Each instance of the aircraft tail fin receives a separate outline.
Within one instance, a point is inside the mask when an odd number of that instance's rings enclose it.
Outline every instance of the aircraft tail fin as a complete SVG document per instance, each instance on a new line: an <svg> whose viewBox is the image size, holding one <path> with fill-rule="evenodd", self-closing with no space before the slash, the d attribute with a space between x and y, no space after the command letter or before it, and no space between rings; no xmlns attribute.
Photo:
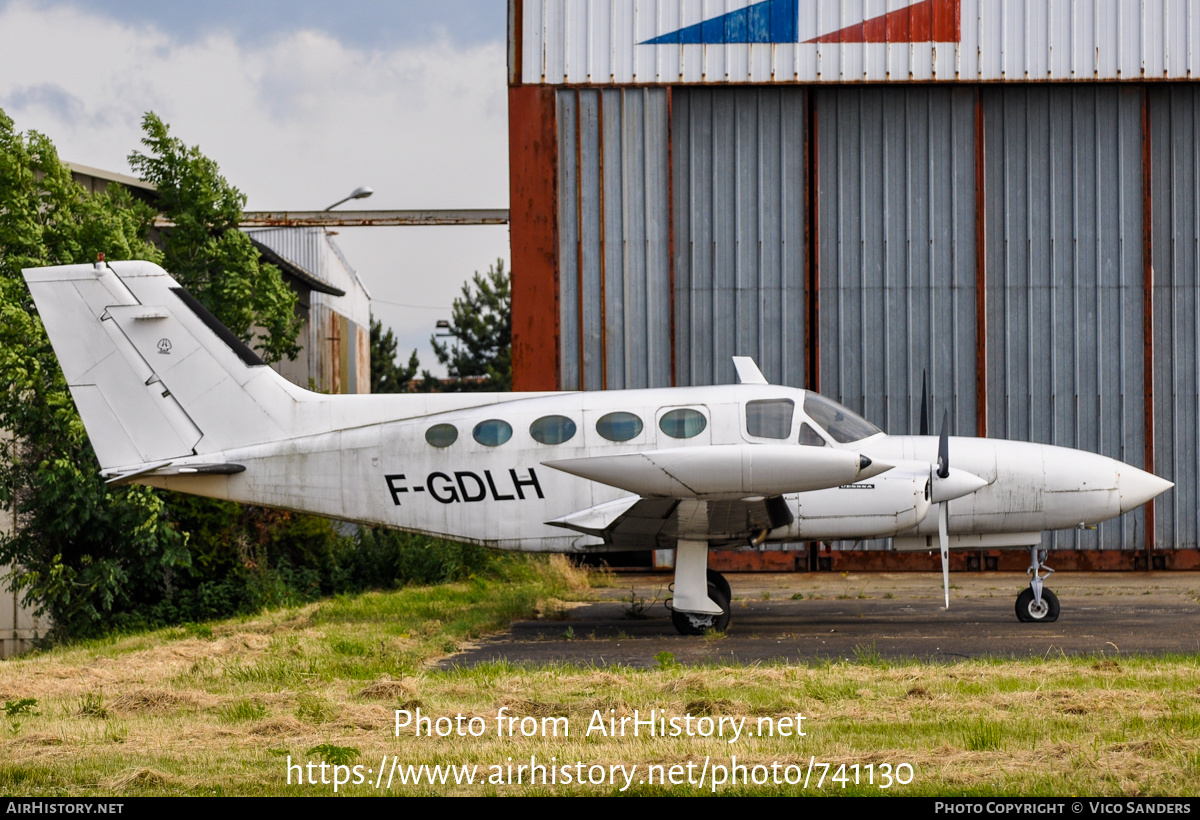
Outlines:
<svg viewBox="0 0 1200 820"><path fill-rule="evenodd" d="M138 467L283 438L297 414L297 406L312 396L281 378L158 266L147 262L116 262L28 269L23 272L105 475L124 475Z"/></svg>

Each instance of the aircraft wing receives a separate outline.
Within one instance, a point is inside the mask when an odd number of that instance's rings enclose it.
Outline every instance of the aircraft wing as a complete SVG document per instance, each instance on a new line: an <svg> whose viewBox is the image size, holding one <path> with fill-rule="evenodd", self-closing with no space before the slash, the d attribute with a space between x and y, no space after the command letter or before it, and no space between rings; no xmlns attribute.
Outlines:
<svg viewBox="0 0 1200 820"><path fill-rule="evenodd" d="M611 546L632 549L671 548L681 539L702 539L713 545L744 544L756 535L790 523L792 512L781 498L750 500L714 500L629 497L582 510L545 523L601 538Z"/></svg>

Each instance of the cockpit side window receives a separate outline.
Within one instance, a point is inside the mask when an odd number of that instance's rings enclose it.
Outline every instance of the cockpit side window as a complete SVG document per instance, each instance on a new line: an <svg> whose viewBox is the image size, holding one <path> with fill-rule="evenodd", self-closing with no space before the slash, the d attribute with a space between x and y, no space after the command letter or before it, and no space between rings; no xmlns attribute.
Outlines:
<svg viewBox="0 0 1200 820"><path fill-rule="evenodd" d="M746 432L753 437L776 439L790 439L795 404L789 399L773 399L746 402Z"/></svg>
<svg viewBox="0 0 1200 820"><path fill-rule="evenodd" d="M807 423L801 423L800 430L799 443L808 446L826 446L826 440Z"/></svg>
<svg viewBox="0 0 1200 820"><path fill-rule="evenodd" d="M827 431L834 441L844 444L854 442L881 433L881 430L849 409L818 394L808 392L804 402L804 411L812 420Z"/></svg>

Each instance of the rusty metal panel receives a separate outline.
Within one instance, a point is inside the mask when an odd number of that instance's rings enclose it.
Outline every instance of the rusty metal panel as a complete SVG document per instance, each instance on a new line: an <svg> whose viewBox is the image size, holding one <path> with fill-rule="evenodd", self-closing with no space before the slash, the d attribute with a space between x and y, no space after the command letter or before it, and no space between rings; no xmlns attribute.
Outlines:
<svg viewBox="0 0 1200 820"><path fill-rule="evenodd" d="M669 386L671 382L670 335L670 282L667 123L667 93L663 89L585 90L558 92L560 331L561 386L567 390Z"/></svg>
<svg viewBox="0 0 1200 820"><path fill-rule="evenodd" d="M354 355L355 359L356 377L355 386L353 392L363 394L371 392L370 339L369 328L355 324L356 344Z"/></svg>
<svg viewBox="0 0 1200 820"><path fill-rule="evenodd" d="M732 355L754 356L766 378L775 383L804 387L805 316L804 281L807 257L804 245L807 90L758 88L754 89L679 89L674 92L672 118L673 151L676 348L676 383L680 385L718 384L733 381Z"/></svg>
<svg viewBox="0 0 1200 820"><path fill-rule="evenodd" d="M307 293L307 328L301 332L306 349L307 372L300 372L300 366L294 363L277 365L277 370L300 384L331 392L359 392L358 364L355 335L348 330L349 326L369 327L371 313L369 293L329 232L321 227L281 227L247 232L257 241L286 261L300 267L310 275L331 284L344 294L339 296L314 290ZM361 392L369 392L369 365L366 386Z"/></svg>
<svg viewBox="0 0 1200 820"><path fill-rule="evenodd" d="M357 210L347 209L336 211L245 211L239 224L239 228L282 227L369 227L414 226L492 225L503 225L509 222L509 209L378 210ZM171 227L174 223L160 215L155 221L155 227Z"/></svg>
<svg viewBox="0 0 1200 820"><path fill-rule="evenodd" d="M550 89L535 87L514 87L509 90L509 139L512 275L513 389L522 391L551 390L560 388L558 230L560 217L556 195L557 173L559 165L555 93Z"/></svg>
<svg viewBox="0 0 1200 820"><path fill-rule="evenodd" d="M520 47L521 81L532 84L577 85L784 83L1155 80L1194 78L1200 44L1200 11L1192 0L804 0L524 0L519 5Z"/></svg>
<svg viewBox="0 0 1200 820"><path fill-rule="evenodd" d="M338 315L340 343L339 354L341 381L339 393L351 393L357 382L357 376L354 357L354 352L357 346L357 340L354 325L347 317Z"/></svg>
<svg viewBox="0 0 1200 820"><path fill-rule="evenodd" d="M1156 474L1175 482L1175 489L1156 499L1154 524L1156 548L1196 548L1200 542L1200 305L1200 284L1197 273L1200 268L1200 150L1200 95L1192 84L1149 89L1150 132L1152 165L1151 190L1153 270L1153 341L1154 457Z"/></svg>
<svg viewBox="0 0 1200 820"><path fill-rule="evenodd" d="M986 88L982 90L985 164L988 387L987 429L993 437L1035 441L1097 452L1137 466L1144 462L1143 412L1141 88L1093 85L1085 87ZM1092 530L1053 534L1047 543L1059 549L1144 548L1145 512L1140 510Z"/></svg>
<svg viewBox="0 0 1200 820"><path fill-rule="evenodd" d="M974 162L974 95L969 89L923 88L822 89L817 91L820 285L819 303L821 392L852 408L893 434L918 432L923 371L927 373L933 426L939 425L943 410L950 410L952 432L973 436L976 422Z"/></svg>

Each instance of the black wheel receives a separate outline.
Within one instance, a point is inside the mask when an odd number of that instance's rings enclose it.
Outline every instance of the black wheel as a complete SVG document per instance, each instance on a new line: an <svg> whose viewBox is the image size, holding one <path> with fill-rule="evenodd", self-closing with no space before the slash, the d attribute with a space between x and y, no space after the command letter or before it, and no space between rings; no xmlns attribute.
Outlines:
<svg viewBox="0 0 1200 820"><path fill-rule="evenodd" d="M1055 622L1060 614L1060 603L1055 594L1050 590L1043 588L1042 593L1042 607L1037 606L1032 588L1025 588L1017 598L1015 608L1018 619L1023 622Z"/></svg>
<svg viewBox="0 0 1200 820"><path fill-rule="evenodd" d="M714 585L722 591L727 601L732 601L732 591L729 583L723 574L711 569L707 569L707 580L710 585Z"/></svg>
<svg viewBox="0 0 1200 820"><path fill-rule="evenodd" d="M726 630L731 618L731 609L730 600L716 584L710 581L707 587L707 593L710 598L721 607L721 615L701 615L682 612L672 609L671 614L672 623L680 634L690 636L700 636L711 630L722 632Z"/></svg>

